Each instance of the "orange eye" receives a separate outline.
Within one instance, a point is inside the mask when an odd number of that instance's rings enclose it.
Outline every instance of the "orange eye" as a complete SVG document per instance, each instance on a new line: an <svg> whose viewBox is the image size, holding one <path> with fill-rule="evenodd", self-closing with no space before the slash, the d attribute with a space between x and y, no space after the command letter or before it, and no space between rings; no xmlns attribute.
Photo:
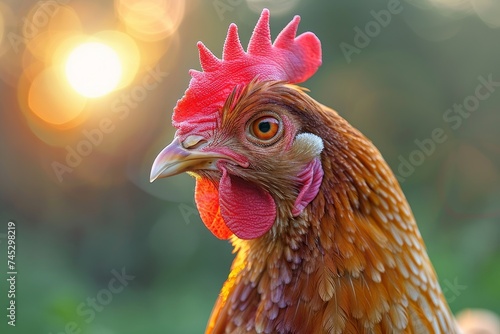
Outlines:
<svg viewBox="0 0 500 334"><path fill-rule="evenodd" d="M265 141L269 140L276 136L280 128L280 124L279 120L273 117L269 116L264 116L255 120L251 125L251 132L257 139Z"/></svg>

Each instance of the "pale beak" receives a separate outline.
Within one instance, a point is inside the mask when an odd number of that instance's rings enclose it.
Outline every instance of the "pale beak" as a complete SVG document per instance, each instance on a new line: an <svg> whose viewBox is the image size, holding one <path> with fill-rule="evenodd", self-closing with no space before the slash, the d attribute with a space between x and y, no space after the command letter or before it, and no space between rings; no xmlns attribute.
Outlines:
<svg viewBox="0 0 500 334"><path fill-rule="evenodd" d="M159 153L153 163L150 178L151 183L158 178L162 178L172 176L183 172L197 170L201 169L206 170L217 170L215 162L219 159L224 159L233 160L225 155L218 153L201 151L200 149L202 145L197 145L188 137L182 144L176 136L173 141Z"/></svg>

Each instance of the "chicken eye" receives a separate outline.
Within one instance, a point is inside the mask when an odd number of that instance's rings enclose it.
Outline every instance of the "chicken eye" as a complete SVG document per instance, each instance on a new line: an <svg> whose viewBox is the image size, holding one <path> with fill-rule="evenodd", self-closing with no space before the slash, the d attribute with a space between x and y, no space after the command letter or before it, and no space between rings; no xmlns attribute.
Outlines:
<svg viewBox="0 0 500 334"><path fill-rule="evenodd" d="M252 122L250 128L252 135L256 138L260 140L266 141L274 138L279 131L280 127L280 121L273 117L269 116L265 116L259 118Z"/></svg>

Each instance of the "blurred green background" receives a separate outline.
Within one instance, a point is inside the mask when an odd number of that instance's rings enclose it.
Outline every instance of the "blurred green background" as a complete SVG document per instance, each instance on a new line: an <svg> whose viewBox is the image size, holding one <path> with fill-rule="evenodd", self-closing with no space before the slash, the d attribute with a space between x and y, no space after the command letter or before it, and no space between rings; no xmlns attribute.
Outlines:
<svg viewBox="0 0 500 334"><path fill-rule="evenodd" d="M155 155L172 139L171 111L189 83L188 68L199 69L196 42L201 40L219 57L229 23L237 22L245 46L262 8L270 8L272 38L298 13L302 19L298 32L313 31L322 40L323 63L316 75L303 84L315 99L332 107L374 142L400 179L453 312L469 307L484 307L500 313L500 86L493 84L479 89L488 98L473 98L484 80L500 81L500 4L497 0L317 1L282 0L138 1L102 1L94 0L28 1L0 0L0 257L0 333L201 333L233 258L230 245L213 237L200 221L193 202L194 182L187 174L149 184L149 170ZM79 104L74 116L51 114L54 109L36 105L34 83L45 68L58 66L57 47L73 34L95 34L105 30L119 31L130 36L140 52L132 82L100 98L70 100L68 110ZM6 235L9 220L17 224L17 327L7 326ZM59 99L75 94L58 90L46 79L42 91L42 105L57 106ZM160 75L154 88L144 90L144 79L156 70ZM69 151L79 149L86 153L69 166L66 160ZM112 129L100 137L96 132L104 118L111 120ZM429 143L435 129L442 129L447 140ZM123 287L113 278L123 269L130 278ZM375 20L388 8L396 9L381 25ZM95 133L94 145L84 148L88 133ZM39 32L29 31L29 19L36 19ZM67 120L52 123L40 116L44 113L56 120ZM471 112L455 109L467 102ZM34 11L44 8L48 21ZM417 143L428 143L424 151Z"/></svg>

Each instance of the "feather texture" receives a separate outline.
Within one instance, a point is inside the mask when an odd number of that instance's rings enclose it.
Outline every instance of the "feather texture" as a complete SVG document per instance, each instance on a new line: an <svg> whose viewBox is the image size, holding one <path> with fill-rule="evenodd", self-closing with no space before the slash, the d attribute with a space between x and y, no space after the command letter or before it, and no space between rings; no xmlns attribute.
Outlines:
<svg viewBox="0 0 500 334"><path fill-rule="evenodd" d="M219 238L230 238L236 254L229 276L222 289L207 326L206 334L253 333L339 334L362 333L458 333L453 317L445 300L410 208L395 177L375 146L334 111L310 98L303 89L293 85L309 78L321 64L320 42L314 34L306 33L296 36L299 18L295 17L272 43L269 28L269 12L264 9L245 51L241 45L235 25L230 25L221 60L212 54L203 44L198 43L202 72L191 71L192 78L188 89L174 110L173 125L177 128L176 139L155 158L151 180L188 170L197 176L196 200L204 223ZM276 132L269 133L273 125Z"/></svg>
<svg viewBox="0 0 500 334"><path fill-rule="evenodd" d="M299 217L295 217L282 209L272 230L262 237L252 240L231 239L237 254L230 274L212 314L206 333L457 333L454 321L440 288L409 206L393 174L373 144L332 110L316 102L298 88L280 83L255 82L241 94L231 117L237 117L238 110L248 108L254 102L272 95L279 103L292 106L289 113L301 123L301 132L311 133L323 139L324 146L321 156L324 175L319 193ZM289 207L285 199L276 201L279 208Z"/></svg>

